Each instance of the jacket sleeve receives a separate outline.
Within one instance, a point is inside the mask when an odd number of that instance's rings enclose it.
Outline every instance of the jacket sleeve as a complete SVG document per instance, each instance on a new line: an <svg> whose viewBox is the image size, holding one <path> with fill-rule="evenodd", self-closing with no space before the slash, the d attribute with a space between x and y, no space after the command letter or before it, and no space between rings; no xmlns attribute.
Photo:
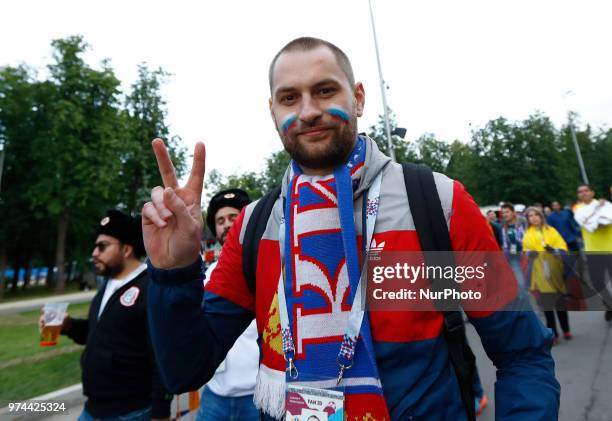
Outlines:
<svg viewBox="0 0 612 421"><path fill-rule="evenodd" d="M89 324L87 319L70 318L71 324L70 328L67 332L62 331L62 334L64 334L70 338L76 343L81 345L85 345L87 341L88 333L88 328Z"/></svg>
<svg viewBox="0 0 612 421"><path fill-rule="evenodd" d="M530 308L522 311L468 312L468 316L479 334L485 351L497 369L497 381L495 386L496 420L501 421L538 420L553 420L558 418L560 398L560 386L554 375L554 361L551 355L552 332L545 327ZM495 242L485 224L485 220L476 204L460 183L455 182L453 193L453 211L450 223L450 233L454 250L496 250Z"/></svg>
<svg viewBox="0 0 612 421"><path fill-rule="evenodd" d="M151 278L148 290L148 318L152 345L163 382L170 392L176 394L196 390L209 380L236 340L248 326L254 317L253 308L254 301L243 278L222 276L242 271L241 249L238 236L244 212L242 213L232 226L210 284L212 288L203 289L203 264L201 258L186 268L167 270L156 269L149 262L149 271ZM231 292L225 295L213 291L215 283L222 284ZM237 295L243 299L236 300Z"/></svg>

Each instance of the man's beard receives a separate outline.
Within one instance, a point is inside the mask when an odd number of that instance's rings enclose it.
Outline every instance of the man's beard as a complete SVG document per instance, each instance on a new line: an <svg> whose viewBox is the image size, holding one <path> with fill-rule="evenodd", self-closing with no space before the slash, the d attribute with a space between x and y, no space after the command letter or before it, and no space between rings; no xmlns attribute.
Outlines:
<svg viewBox="0 0 612 421"><path fill-rule="evenodd" d="M101 270L96 269L97 274L101 276L113 279L114 278L123 271L124 267L123 263L112 264L108 264L98 261L102 266L103 266Z"/></svg>
<svg viewBox="0 0 612 421"><path fill-rule="evenodd" d="M311 169L329 169L334 168L346 162L355 144L355 140L357 135L357 119L352 116L351 121L348 125L340 124L334 127L334 133L332 139L325 144L323 148L313 148L313 145L308 146L306 141L298 139L298 135L301 130L308 129L308 126L303 126L296 130L285 135L279 132L282 141L286 151L299 165Z"/></svg>
<svg viewBox="0 0 612 421"><path fill-rule="evenodd" d="M225 231L224 232L220 237L217 238L217 239L221 246L223 246L227 237L227 236L229 233L229 229Z"/></svg>

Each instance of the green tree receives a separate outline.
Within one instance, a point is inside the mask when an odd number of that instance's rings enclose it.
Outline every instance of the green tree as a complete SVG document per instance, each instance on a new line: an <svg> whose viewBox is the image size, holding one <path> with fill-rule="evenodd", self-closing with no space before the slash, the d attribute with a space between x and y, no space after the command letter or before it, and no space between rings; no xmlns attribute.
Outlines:
<svg viewBox="0 0 612 421"><path fill-rule="evenodd" d="M266 192L277 186L281 185L283 177L287 169L291 159L287 152L283 149L274 153L268 158L267 157L265 168L262 176Z"/></svg>
<svg viewBox="0 0 612 421"><path fill-rule="evenodd" d="M82 55L88 47L80 35L52 41L53 59L47 80L37 80L36 71L25 66L0 68L0 139L6 156L0 192L0 217L11 224L0 224L0 277L4 274L3 266L9 265L16 270L41 264L50 268L57 267L57 291L64 289L64 261L81 261L81 267L90 254L95 227L106 209L118 206L131 211L139 210L151 187L161 183L154 157L149 147L153 137L169 137L165 117L165 105L159 88L167 76L161 69L150 72L144 64L139 67L139 77L122 103L119 83L108 61L103 61L97 70L83 62ZM179 138L175 136L167 140L179 177L184 171L184 150L179 145Z"/></svg>
<svg viewBox="0 0 612 421"><path fill-rule="evenodd" d="M500 201L509 201L519 203L547 202L562 189L565 181L562 175L563 163L558 151L558 134L548 117L536 113L522 122L512 123L501 117L491 121L483 128L474 132L470 146L474 154L472 170L475 188L474 195L482 203L496 203Z"/></svg>
<svg viewBox="0 0 612 421"><path fill-rule="evenodd" d="M419 137L415 142L417 147L418 155L416 161L427 165L434 171L445 173L451 154L451 150L450 145L446 142L436 139L434 134L427 133Z"/></svg>
<svg viewBox="0 0 612 421"><path fill-rule="evenodd" d="M227 176L222 175L218 170L212 170L207 176L206 187L208 201L216 193L221 190L232 188L239 188L245 190L249 195L252 200L257 200L273 188L281 185L283 176L290 162L290 158L286 151L282 150L270 155L266 160L266 164L263 170L259 173L253 171L240 174L235 174Z"/></svg>
<svg viewBox="0 0 612 421"><path fill-rule="evenodd" d="M418 162L418 156L417 149L414 143L408 142L396 135L392 135L392 144L394 149L397 162ZM369 128L367 135L375 141L380 151L390 157L386 133L384 115L379 115L377 122ZM394 113L393 114L389 108L389 115L391 131L393 132L397 127L397 119Z"/></svg>
<svg viewBox="0 0 612 421"><path fill-rule="evenodd" d="M138 66L138 80L132 84L130 93L126 96L124 117L126 126L125 135L125 150L121 157L122 165L121 174L125 181L125 189L121 198L127 210L133 213L139 212L143 204L149 200L151 189L162 182L154 155L151 151L151 141L155 138L159 137L164 139L179 178L184 174L186 150L180 146L180 138L176 136L169 137L169 131L166 121L166 103L160 92L161 87L170 76L161 69L151 71L144 63Z"/></svg>
<svg viewBox="0 0 612 421"><path fill-rule="evenodd" d="M46 114L49 119L49 130L38 134L33 140L32 157L37 163L33 170L34 182L28 191L34 209L45 213L54 219L57 231L55 249L55 264L58 269L56 290L61 293L64 288L64 265L66 253L66 243L71 220L91 220L98 217L102 208L111 206L113 193L116 188L117 176L120 172L120 155L124 146L121 140L122 122L119 116L119 82L107 61L103 62L100 70L91 69L82 59L82 54L88 47L80 35L52 41L54 63L49 65L50 79L45 85L49 87L52 100L47 106Z"/></svg>
<svg viewBox="0 0 612 421"><path fill-rule="evenodd" d="M206 188L207 202L213 195L222 190L233 188L239 188L247 192L252 200L255 200L263 196L266 192L262 174L257 173L252 171L241 174L234 174L227 176L222 175L218 170L213 170L207 175Z"/></svg>
<svg viewBox="0 0 612 421"><path fill-rule="evenodd" d="M461 182L473 196L477 190L477 174L474 173L474 153L468 144L455 139L449 146L449 159L445 170L445 174L450 177Z"/></svg>
<svg viewBox="0 0 612 421"><path fill-rule="evenodd" d="M593 162L593 179L592 183L598 197L604 197L610 200L612 193L610 190L612 186L612 165L609 163L612 156L612 129L608 129L606 132L602 130L599 134L595 136L594 144L595 154Z"/></svg>
<svg viewBox="0 0 612 421"><path fill-rule="evenodd" d="M5 67L0 70L0 141L3 145L5 155L4 159L2 183L0 194L0 218L7 223L0 224L0 295L4 292L4 269L9 261L27 266L26 257L32 254L32 227L36 226L36 221L25 211L29 208L30 202L24 192L32 181L31 168L37 164L31 157L33 137L40 127L35 115L38 103L36 85L33 79L32 70L24 66L14 67ZM16 276L13 280L13 287L16 288Z"/></svg>

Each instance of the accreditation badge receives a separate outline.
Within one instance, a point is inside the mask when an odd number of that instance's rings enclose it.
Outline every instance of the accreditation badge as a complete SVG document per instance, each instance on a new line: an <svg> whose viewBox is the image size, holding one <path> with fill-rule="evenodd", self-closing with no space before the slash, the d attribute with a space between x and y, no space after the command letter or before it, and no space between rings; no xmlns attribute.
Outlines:
<svg viewBox="0 0 612 421"><path fill-rule="evenodd" d="M286 399L286 421L344 421L344 393L339 391L324 389L313 388L299 385L293 385L289 384Z"/></svg>

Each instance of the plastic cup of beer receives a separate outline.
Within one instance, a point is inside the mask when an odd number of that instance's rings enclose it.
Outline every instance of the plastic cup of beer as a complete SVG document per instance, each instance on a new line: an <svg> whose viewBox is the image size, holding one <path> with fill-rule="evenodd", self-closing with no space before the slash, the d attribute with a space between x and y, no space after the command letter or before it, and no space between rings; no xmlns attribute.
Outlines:
<svg viewBox="0 0 612 421"><path fill-rule="evenodd" d="M60 334L63 322L68 305L68 303L48 303L44 305L43 310L45 325L41 333L40 346L53 346L57 345L58 338Z"/></svg>

